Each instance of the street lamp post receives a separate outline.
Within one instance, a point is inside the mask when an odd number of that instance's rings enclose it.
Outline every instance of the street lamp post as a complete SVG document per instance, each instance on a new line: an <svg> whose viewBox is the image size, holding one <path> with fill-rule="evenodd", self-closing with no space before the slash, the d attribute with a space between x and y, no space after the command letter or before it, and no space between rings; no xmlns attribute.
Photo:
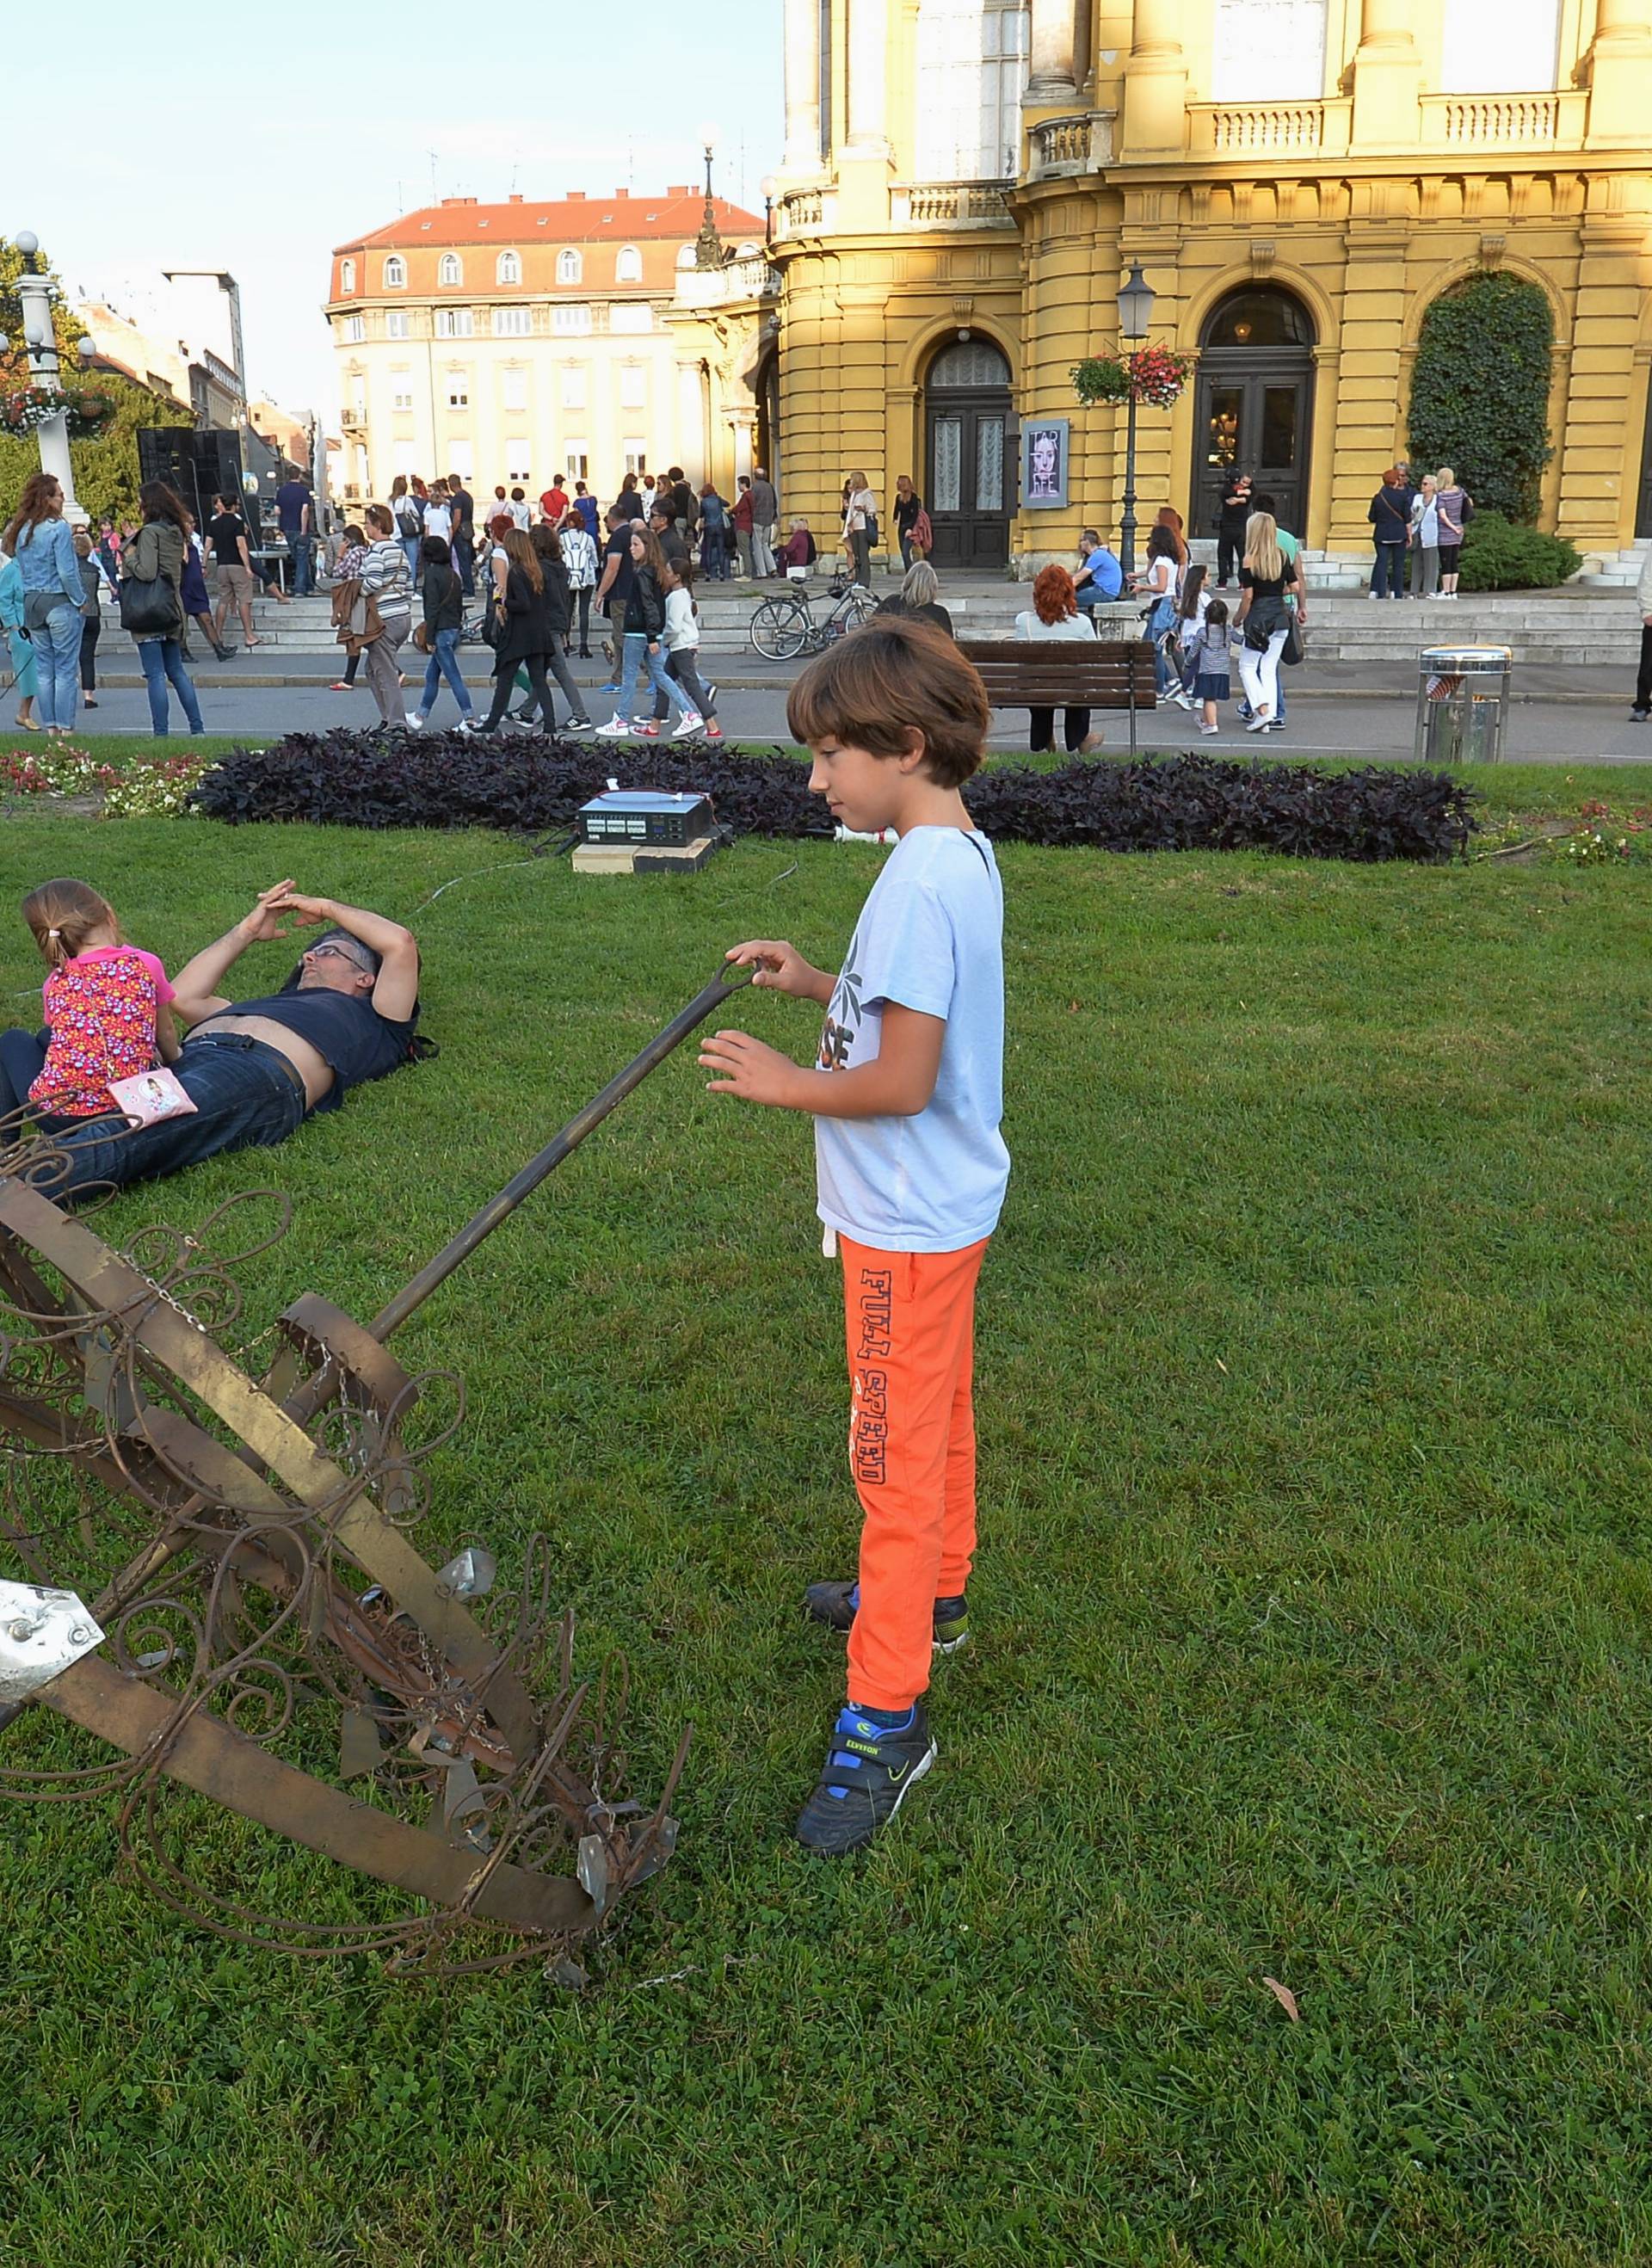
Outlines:
<svg viewBox="0 0 1652 2268"><path fill-rule="evenodd" d="M57 387L60 376L60 364L53 326L48 281L37 267L38 239L32 232L23 231L14 239L24 264L18 284L32 385ZM60 412L35 428L42 471L58 482L63 494L65 518L74 526L86 526L89 517L75 498L66 415ZM89 341L79 342L83 359L93 352ZM0 351L6 351L10 342L0 338Z"/></svg>
<svg viewBox="0 0 1652 2268"><path fill-rule="evenodd" d="M1134 571L1134 553L1137 523L1135 515L1136 395L1132 383L1127 396L1126 457L1120 527L1120 566L1126 578ZM1134 342L1146 337L1155 295L1144 279L1139 263L1134 261L1127 279L1117 296L1121 339Z"/></svg>
<svg viewBox="0 0 1652 2268"><path fill-rule="evenodd" d="M772 249L773 241L773 217L777 180L773 175L764 176L761 185L761 192L763 197L765 229L765 250Z"/></svg>
<svg viewBox="0 0 1652 2268"><path fill-rule="evenodd" d="M705 173L704 199L701 225L695 248L695 266L699 269L719 269L726 264L726 254L717 225L712 187L712 165L719 129L709 122L699 129Z"/></svg>

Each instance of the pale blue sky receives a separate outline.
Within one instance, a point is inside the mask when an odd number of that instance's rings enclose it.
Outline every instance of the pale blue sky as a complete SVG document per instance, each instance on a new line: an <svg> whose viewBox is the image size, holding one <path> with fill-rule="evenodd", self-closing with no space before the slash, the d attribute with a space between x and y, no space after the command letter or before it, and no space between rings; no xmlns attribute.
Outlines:
<svg viewBox="0 0 1652 2268"><path fill-rule="evenodd" d="M760 180L778 166L783 138L781 0L626 0L608 7L556 0L489 11L446 0L397 0L393 10L329 0L284 0L248 18L232 11L156 13L125 0L85 0L7 46L7 115L43 122L25 176L15 131L0 162L0 233L33 228L67 286L98 293L123 275L174 266L227 268L241 283L249 384L291 408L336 411L331 350L319 312L333 245L431 201L432 151L438 193L501 199L513 188L529 198L633 183L639 192L701 177L697 128L720 125L716 188L738 200L743 166L747 204L761 210Z"/></svg>

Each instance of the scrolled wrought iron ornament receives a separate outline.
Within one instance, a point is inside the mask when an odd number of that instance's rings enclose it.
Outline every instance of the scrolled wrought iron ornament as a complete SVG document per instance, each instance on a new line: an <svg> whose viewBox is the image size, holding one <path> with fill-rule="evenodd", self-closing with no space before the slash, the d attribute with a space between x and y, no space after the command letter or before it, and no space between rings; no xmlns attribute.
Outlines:
<svg viewBox="0 0 1652 2268"><path fill-rule="evenodd" d="M244 1312L234 1268L280 1241L289 1211L279 1192L247 1191L189 1233L152 1225L117 1250L88 1226L88 1191L73 1189L73 1139L0 1119L0 1541L30 1580L0 1583L0 1682L11 1650L14 1682L0 1684L0 1734L40 1709L79 1726L116 1753L58 1768L0 1749L0 1796L48 1802L115 1797L124 1863L161 1902L230 1939L305 1955L376 1953L406 1974L468 1973L542 1956L600 1925L673 1854L677 1826L668 1810L690 1746L685 1731L651 1807L625 1794L623 1731L631 1672L622 1655L602 1662L594 1684L575 1679L573 1617L554 1611L546 1540L529 1538L515 1585L495 1587L496 1552L467 1528L445 1535L425 1468L463 1422L463 1388L450 1372L407 1373L384 1341L612 1109L739 987L720 977L704 990L365 1327L315 1293L296 1300L253 1345L274 1343L262 1374L225 1342ZM407 1895L396 1910L359 1922L269 1915L195 1872L187 1789ZM91 1602L50 1586L47 1572L71 1528L105 1579ZM64 1520L41 1501L67 1473L83 1499ZM423 1439L409 1435L420 1408L437 1413ZM443 1547L427 1558L413 1539L427 1532Z"/></svg>

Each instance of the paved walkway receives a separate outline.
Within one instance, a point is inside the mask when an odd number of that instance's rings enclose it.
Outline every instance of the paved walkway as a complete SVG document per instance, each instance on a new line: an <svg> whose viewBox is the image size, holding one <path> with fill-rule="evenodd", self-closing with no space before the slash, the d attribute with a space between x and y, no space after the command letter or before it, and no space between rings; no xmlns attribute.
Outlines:
<svg viewBox="0 0 1652 2268"><path fill-rule="evenodd" d="M1181 711L1163 711L1139 719L1139 741L1143 748L1257 749L1270 754L1321 754L1410 761L1413 750L1415 681L1404 674L1349 664L1339 668L1304 669L1287 682L1287 730L1282 734L1247 737L1228 711L1221 736L1206 742ZM1522 761L1652 762L1652 728L1628 721L1627 693L1589 669L1520 672L1521 694L1511 713L1507 754ZM271 682L253 655L225 666L210 665L195 674L207 730L267 740L287 732L318 733L342 725L359 730L376 720L365 683L348 696L327 690L332 658L313 669L284 671L282 681ZM785 740L785 697L796 665L763 665L754 657L740 657L737 669L721 671L720 716L729 737L742 740ZM99 709L84 716L79 729L89 740L104 733L140 733L150 729L146 696L130 673L115 668L102 679ZM1025 719L1007 711L995 718L992 746L1004 752L1025 744ZM599 694L597 671L578 667L592 716L601 721L612 713L612 700ZM1097 716L1110 749L1127 745L1127 723L1122 715ZM478 711L485 710L491 683L476 674L471 681ZM452 697L444 688L433 722L454 719ZM7 733L8 745L24 746L29 735ZM417 681L406 688L409 703L417 698ZM174 701L174 729L183 728Z"/></svg>

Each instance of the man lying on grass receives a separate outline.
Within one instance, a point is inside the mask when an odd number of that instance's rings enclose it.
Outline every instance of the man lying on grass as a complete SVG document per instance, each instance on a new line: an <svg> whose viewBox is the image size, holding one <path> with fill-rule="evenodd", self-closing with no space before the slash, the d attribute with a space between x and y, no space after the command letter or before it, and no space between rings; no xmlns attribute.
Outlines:
<svg viewBox="0 0 1652 2268"><path fill-rule="evenodd" d="M945 636L926 625L879 617L832 647L798 678L787 703L790 730L813 754L812 788L852 830L892 829L899 837L866 902L838 978L809 965L789 942L747 940L727 957L756 967L754 983L820 1003L828 1012L816 1068L808 1069L741 1031L722 1031L702 1044L712 1090L815 1116L819 1212L829 1256L842 1245L851 1391L850 1459L863 1516L858 1581L818 1582L807 1592L807 1612L848 1636L848 1705L838 1716L818 1784L797 1822L797 1838L811 1851L837 1855L862 1846L886 1824L936 1756L923 1705L933 1653L952 1653L966 1636L965 1590L977 1536L971 1381L974 1295L986 1243L998 1222L1010 1163L1000 1133L1003 1036L1002 889L990 844L972 825L959 789L982 762L990 711L981 680Z"/></svg>
<svg viewBox="0 0 1652 2268"><path fill-rule="evenodd" d="M417 1017L418 954L412 932L375 913L298 893L289 879L262 893L251 911L223 937L195 956L174 978L173 1016L188 1032L172 1070L195 1107L192 1112L134 1129L106 1116L55 1140L72 1160L67 1177L51 1193L167 1174L217 1153L284 1141L312 1111L337 1108L351 1086L385 1075L409 1059ZM232 1003L217 990L230 968L249 946L285 937L288 919L298 927L328 925L278 991Z"/></svg>

